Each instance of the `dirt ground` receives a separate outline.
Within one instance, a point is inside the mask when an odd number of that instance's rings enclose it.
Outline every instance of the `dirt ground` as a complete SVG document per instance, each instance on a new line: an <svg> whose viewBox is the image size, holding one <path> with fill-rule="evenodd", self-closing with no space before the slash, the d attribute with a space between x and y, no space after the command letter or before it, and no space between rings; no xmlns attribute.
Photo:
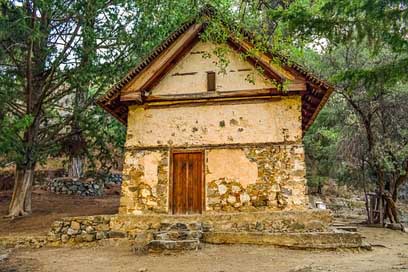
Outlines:
<svg viewBox="0 0 408 272"><path fill-rule="evenodd" d="M63 272L84 271L143 271L147 272L176 271L192 271L196 272L205 271L223 272L232 271L277 271L282 272L353 271L408 271L408 233L386 229L359 227L359 231L365 237L365 241L374 245L372 251L305 251L263 246L237 245L227 246L204 245L202 250L168 255L152 255L138 256L133 253L128 246L103 246L92 248L53 248L0 250L0 272L59 271ZM118 196L110 195L103 198L89 198L55 195L41 191L36 191L34 195L33 215L13 222L4 219L0 220L0 235L33 234L43 234L47 232L51 222L57 218L66 216L117 213L118 204ZM10 195L5 192L0 198L0 214L5 215Z"/></svg>
<svg viewBox="0 0 408 272"><path fill-rule="evenodd" d="M166 255L158 255L136 256L126 247L106 247L75 249L69 248L60 248L56 249L48 248L33 250L16 250L11 253L7 261L0 262L0 271L58 271L62 272L87 271L109 272L114 271L147 271L151 272L192 271L196 272L207 271L222 272L232 271L236 272L243 271L249 272L254 271L307 272L328 271L336 272L349 271L376 271L380 272L389 271L408 271L408 234L393 230L362 227L360 231L366 237L366 241L375 245L372 251L306 251L269 247L242 245L226 246L204 245L203 249L198 251Z"/></svg>
<svg viewBox="0 0 408 272"><path fill-rule="evenodd" d="M0 191L0 236L18 234L43 235L47 233L53 221L60 218L70 216L92 215L101 214L112 214L117 213L119 204L119 195L115 194L110 194L103 197L93 198L76 196L60 195L54 194L43 190L37 189L32 193L32 203L33 211L32 215L22 218L16 219L12 221L3 217L7 214L8 205L11 199L12 191Z"/></svg>

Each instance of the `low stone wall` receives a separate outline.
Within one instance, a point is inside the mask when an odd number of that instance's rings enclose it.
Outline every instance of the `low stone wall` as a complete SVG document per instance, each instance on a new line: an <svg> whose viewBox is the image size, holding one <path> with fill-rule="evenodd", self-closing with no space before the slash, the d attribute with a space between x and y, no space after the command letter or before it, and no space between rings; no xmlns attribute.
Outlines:
<svg viewBox="0 0 408 272"><path fill-rule="evenodd" d="M77 195L86 196L102 196L104 191L104 187L103 183L93 180L86 180L84 181L76 179L68 178L56 178L49 182L47 190L59 194Z"/></svg>
<svg viewBox="0 0 408 272"><path fill-rule="evenodd" d="M159 230L165 225L170 225L179 223L192 224L203 226L203 232L217 232L221 231L238 232L292 233L327 232L332 219L329 211L324 211L312 210L303 212L293 211L261 212L251 213L221 214L214 214L183 216L165 215L139 215L135 216L117 215L108 215L64 218L54 222L48 236L48 240L52 242L72 243L91 242L107 238L119 238L127 237L134 238L141 234L152 233Z"/></svg>
<svg viewBox="0 0 408 272"><path fill-rule="evenodd" d="M120 233L112 231L110 226L110 222L112 217L111 215L102 215L100 216L74 217L70 218L64 218L60 220L54 222L49 233L48 234L47 238L49 242L76 243L88 242L92 242L108 238L119 237L125 237L124 233Z"/></svg>
<svg viewBox="0 0 408 272"><path fill-rule="evenodd" d="M122 182L122 174L115 173L111 173L106 177L105 184L107 184L111 185L116 184L120 185Z"/></svg>
<svg viewBox="0 0 408 272"><path fill-rule="evenodd" d="M304 212L295 212L291 211L277 212L238 213L234 214L212 214L189 216L157 215L140 215L136 216L108 215L79 217L65 218L54 222L45 242L48 246L72 245L91 246L95 244L106 244L126 242L136 253L160 252L164 250L195 250L199 248L201 241L208 243L221 244L253 244L281 246L302 249L311 248L326 249L349 248L360 248L364 247L361 237L358 233L330 229L331 217L330 212L324 211L311 210ZM121 239L107 239L109 238L123 238Z"/></svg>
<svg viewBox="0 0 408 272"><path fill-rule="evenodd" d="M183 216L165 215L119 215L111 218L111 228L118 231L129 233L130 235L145 231L153 231L159 228L160 224L166 223L173 224L178 222L191 223L198 222L202 224L205 231L211 231L250 232L252 231L274 233L290 233L321 232L328 231L329 226L332 221L332 217L329 211L325 210L310 210L308 211L284 211L262 212L245 212L222 214L187 215Z"/></svg>

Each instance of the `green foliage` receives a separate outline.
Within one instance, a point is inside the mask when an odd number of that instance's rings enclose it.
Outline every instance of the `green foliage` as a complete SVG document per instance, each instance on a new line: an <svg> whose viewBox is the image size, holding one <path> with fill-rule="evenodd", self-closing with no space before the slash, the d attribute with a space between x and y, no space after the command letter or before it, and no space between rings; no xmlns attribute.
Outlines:
<svg viewBox="0 0 408 272"><path fill-rule="evenodd" d="M129 1L125 0L105 1L62 1L44 0L36 2L37 15L46 15L51 23L47 26L37 19L33 25L26 9L15 1L1 1L0 32L0 148L2 162L16 162L25 163L28 159L40 162L49 156L60 155L65 139L80 133L85 140L84 152L91 161L99 160L104 165L110 165L122 151L126 129L93 104L93 100L100 95L138 63L171 32L186 20L195 17L203 6L213 11L213 18L201 36L201 40L214 42L220 45L211 53L218 57L218 65L224 73L228 67L227 48L222 46L231 31L239 38L244 37L244 29L254 33L255 48L241 58L252 56L271 49L287 55L313 69L334 84L337 90L304 138L307 160L309 180L314 184L328 178L354 183L362 178L362 173L374 182L378 179L377 169L382 169L387 179L406 173L405 163L408 157L408 132L407 107L401 101L407 101L408 57L408 1L352 0L348 1L320 0L243 1L231 0ZM26 99L28 82L46 93L45 97L40 94L39 111L31 110ZM36 131L35 142L29 142L25 137L28 131ZM34 80L27 77L28 63L33 67ZM37 50L29 62L29 45ZM366 122L369 118L371 141L367 137ZM253 82L253 75L246 79ZM38 131L31 129L38 124Z"/></svg>
<svg viewBox="0 0 408 272"><path fill-rule="evenodd" d="M0 167L6 166L10 162L9 158L15 158L19 159L19 156L24 153L24 146L21 141L22 138L25 131L30 125L32 121L32 116L23 116L22 118L12 117L5 116L0 127L0 154L3 154L0 157Z"/></svg>

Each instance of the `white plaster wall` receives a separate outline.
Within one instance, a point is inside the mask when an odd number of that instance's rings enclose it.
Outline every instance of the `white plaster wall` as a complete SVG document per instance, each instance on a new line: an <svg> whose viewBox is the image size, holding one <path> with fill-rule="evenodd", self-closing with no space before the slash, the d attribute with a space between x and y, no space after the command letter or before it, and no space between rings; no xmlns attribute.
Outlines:
<svg viewBox="0 0 408 272"><path fill-rule="evenodd" d="M226 178L237 181L245 188L250 184L255 184L257 180L258 176L258 168L256 162L251 162L247 157L242 149L212 149L207 151L207 170L205 180L208 181L217 180L221 178Z"/></svg>
<svg viewBox="0 0 408 272"><path fill-rule="evenodd" d="M192 146L226 144L267 143L274 143L288 141L300 141L302 135L301 124L301 101L300 97L283 97L278 101L236 104L202 105L175 107L145 108L141 106L130 106L129 111L126 147L171 146Z"/></svg>
<svg viewBox="0 0 408 272"><path fill-rule="evenodd" d="M216 63L220 60L212 53L216 48L221 46L209 43L199 42L192 49L151 91L153 95L158 95L179 94L207 92L207 72L212 71L216 72L216 90L220 92L225 91L231 91L248 90L268 88L274 87L275 85L258 72L251 64L241 59L240 55L226 45L222 45L222 47L228 49L226 56L229 61L225 74L219 73L220 69ZM254 84L245 79L248 77L254 79ZM202 57L208 54L212 55L210 58ZM187 75L184 73L196 73Z"/></svg>

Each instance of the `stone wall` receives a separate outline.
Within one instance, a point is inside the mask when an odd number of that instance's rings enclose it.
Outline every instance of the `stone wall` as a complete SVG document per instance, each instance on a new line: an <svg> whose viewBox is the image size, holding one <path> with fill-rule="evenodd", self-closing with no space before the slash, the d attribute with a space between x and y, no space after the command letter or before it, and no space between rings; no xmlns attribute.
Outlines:
<svg viewBox="0 0 408 272"><path fill-rule="evenodd" d="M307 202L305 196L305 176L304 153L301 141L302 136L301 121L301 96L278 97L260 101L231 102L181 106L156 105L130 106L129 113L120 210L120 214L169 213L169 199L171 154L171 150L196 149L205 151L205 212L223 212L304 209Z"/></svg>
<svg viewBox="0 0 408 272"><path fill-rule="evenodd" d="M102 196L104 191L104 183L96 181L92 179L86 180L82 180L65 177L66 178L58 178L54 179L48 183L48 191L53 192L59 194L77 195L86 196Z"/></svg>
<svg viewBox="0 0 408 272"><path fill-rule="evenodd" d="M55 221L52 226L47 236L48 243L69 243L73 244L87 242L93 242L104 239L111 238L136 238L141 235L145 236L147 234L159 231L165 225L171 225L179 223L202 226L203 232L253 232L276 233L298 233L325 232L329 230L329 226L332 221L331 215L329 211L309 210L305 211L289 211L267 212L245 212L226 214L213 214L189 216L180 216L153 214L147 215L103 215L65 218Z"/></svg>
<svg viewBox="0 0 408 272"><path fill-rule="evenodd" d="M209 150L207 153L208 158L206 178L207 186L207 211L246 211L273 210L299 208L304 208L307 202L305 195L305 171L303 147L298 145L269 145L261 147L246 147L241 149L223 150ZM210 161L212 158L211 153L221 153L225 162L213 166ZM234 167L240 160L249 162L253 164L255 171L255 177L244 177L253 168L239 163ZM219 169L230 169L234 168L233 172L226 171L225 176L219 175L214 177L214 172L219 172Z"/></svg>
<svg viewBox="0 0 408 272"><path fill-rule="evenodd" d="M132 151L127 151L125 155L125 166L123 170L122 191L122 196L120 202L120 213L131 214L140 214L144 212L167 213L167 206L169 179L169 152L166 150L153 151L141 150L134 150Z"/></svg>
<svg viewBox="0 0 408 272"><path fill-rule="evenodd" d="M258 212L253 213L217 214L198 216L175 216L154 214L150 215L106 215L66 218L56 221L45 239L41 237L33 239L29 238L22 242L18 239L13 241L9 240L4 241L0 239L0 244L11 246L15 245L32 247L69 245L80 246L92 246L96 244L130 246L136 254L142 254L153 252L161 252L165 250L196 250L200 248L200 243L229 244L234 243L243 244L273 245L301 249L363 248L362 237L358 233L331 229L328 225L333 221L329 211L308 210L304 211Z"/></svg>
<svg viewBox="0 0 408 272"><path fill-rule="evenodd" d="M246 146L230 148L205 148L205 176L206 190L205 194L206 212L224 212L299 209L304 209L307 203L305 193L305 173L303 145L262 145L260 146ZM127 149L125 156L125 166L123 172L122 194L120 209L120 214L168 213L168 201L170 177L169 164L170 148L161 148L152 150Z"/></svg>
<svg viewBox="0 0 408 272"><path fill-rule="evenodd" d="M149 230L156 230L162 224L171 224L179 222L188 223L199 223L203 225L205 231L217 232L221 231L242 232L294 233L313 232L323 232L328 230L329 226L332 221L332 217L329 211L317 210L307 210L305 211L285 211L263 212L251 212L225 213L186 216L164 215L141 215L137 216L127 215L119 215L111 218L111 228L116 231L125 232L130 235Z"/></svg>
<svg viewBox="0 0 408 272"><path fill-rule="evenodd" d="M119 237L124 237L124 234L112 231L110 226L110 222L112 217L111 215L102 215L100 216L76 217L68 218L64 218L60 220L54 222L47 236L47 240L50 242L75 243L87 242L91 242L108 238Z"/></svg>

